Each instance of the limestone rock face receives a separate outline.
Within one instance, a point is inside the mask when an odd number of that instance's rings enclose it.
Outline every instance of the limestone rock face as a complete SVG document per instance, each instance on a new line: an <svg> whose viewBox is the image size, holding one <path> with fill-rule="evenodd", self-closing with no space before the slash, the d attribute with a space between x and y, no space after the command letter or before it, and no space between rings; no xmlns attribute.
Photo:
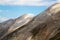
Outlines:
<svg viewBox="0 0 60 40"><path fill-rule="evenodd" d="M0 40L60 40L60 3L57 3L51 6L49 8L42 12L42 13L39 14L40 15L34 16L30 14L26 14L26 15L17 18L19 18L13 19L13 21L12 22L9 22L9 21L5 24L6 25L8 24L9 26L6 26L7 29L4 28L3 32L5 30L4 34L2 34L2 36L0 36ZM1 27L1 31L3 28L2 28L3 23L0 24ZM13 22L13 24L9 24ZM10 25L12 25L10 26ZM1 34L1 32L0 33ZM4 27L4 26L3 26ZM6 31L7 30L7 31Z"/></svg>

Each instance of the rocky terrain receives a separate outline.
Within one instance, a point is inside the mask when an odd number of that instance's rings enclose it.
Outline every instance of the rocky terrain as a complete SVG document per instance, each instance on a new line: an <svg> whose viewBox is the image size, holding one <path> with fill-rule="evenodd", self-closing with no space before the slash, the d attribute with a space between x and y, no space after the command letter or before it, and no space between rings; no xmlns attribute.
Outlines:
<svg viewBox="0 0 60 40"><path fill-rule="evenodd" d="M47 9L45 10L41 13L36 16L35 16L31 14L25 14L15 19L11 19L7 21L0 23L0 40L60 40L60 3L55 3L57 4L54 4Z"/></svg>

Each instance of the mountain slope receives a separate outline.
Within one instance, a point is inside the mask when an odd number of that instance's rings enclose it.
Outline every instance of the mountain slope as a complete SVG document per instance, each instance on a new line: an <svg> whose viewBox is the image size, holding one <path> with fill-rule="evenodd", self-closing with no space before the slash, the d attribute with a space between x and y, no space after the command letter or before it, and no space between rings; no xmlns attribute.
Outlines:
<svg viewBox="0 0 60 40"><path fill-rule="evenodd" d="M27 18L26 17L23 17L23 20L21 20L22 21L22 24L20 23L20 17L19 18L17 18L18 20L15 20L15 23L12 26L11 25L7 32L6 32L7 33L2 36L2 37L0 37L1 40L60 40L60 6L59 5L60 5L60 3L57 3L51 6L49 8L44 11L36 16L34 17L31 17L31 16L27 17ZM27 21L25 22L25 19L24 18L26 18ZM30 20L30 18L29 17L31 17L32 19ZM29 22L28 20L30 20ZM16 27L17 29L15 29ZM29 19L27 20L27 19ZM24 20L24 22L23 21ZM27 21L28 21L28 22ZM26 23L27 22L27 23ZM19 24L19 25L18 24ZM20 24L21 24L21 25Z"/></svg>
<svg viewBox="0 0 60 40"><path fill-rule="evenodd" d="M34 17L34 15L32 14L25 14L15 19L10 19L6 21L1 23L0 26L0 31L1 29L0 33L0 37L6 35L7 35L12 32L21 27L24 25L25 25L31 21Z"/></svg>

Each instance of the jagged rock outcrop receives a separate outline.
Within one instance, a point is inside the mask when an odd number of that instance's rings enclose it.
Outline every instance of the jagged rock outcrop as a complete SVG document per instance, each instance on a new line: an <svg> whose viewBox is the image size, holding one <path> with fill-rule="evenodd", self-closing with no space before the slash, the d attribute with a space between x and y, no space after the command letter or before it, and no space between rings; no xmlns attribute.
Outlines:
<svg viewBox="0 0 60 40"><path fill-rule="evenodd" d="M20 17L16 19L14 19L15 21L10 27L8 26L9 27L8 31L7 31L3 34L4 35L0 37L0 40L60 40L60 3L57 3L51 6L47 9L38 15L36 16L35 17L30 15L31 16L25 16L20 18ZM26 18L26 19L25 20L25 18ZM2 23L2 25L3 25L3 24Z"/></svg>

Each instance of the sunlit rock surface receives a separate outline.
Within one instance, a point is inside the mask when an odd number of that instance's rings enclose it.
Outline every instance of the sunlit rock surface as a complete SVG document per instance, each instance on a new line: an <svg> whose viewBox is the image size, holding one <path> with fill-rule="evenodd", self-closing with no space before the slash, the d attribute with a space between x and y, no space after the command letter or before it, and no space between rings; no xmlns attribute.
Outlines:
<svg viewBox="0 0 60 40"><path fill-rule="evenodd" d="M47 9L41 13L36 16L32 15L33 14L28 14L22 15L22 16L15 19L11 19L11 21L7 21L0 24L0 28L1 26L0 31L0 40L60 40L60 3L57 3L51 6ZM3 33L2 34L2 32L3 32Z"/></svg>

